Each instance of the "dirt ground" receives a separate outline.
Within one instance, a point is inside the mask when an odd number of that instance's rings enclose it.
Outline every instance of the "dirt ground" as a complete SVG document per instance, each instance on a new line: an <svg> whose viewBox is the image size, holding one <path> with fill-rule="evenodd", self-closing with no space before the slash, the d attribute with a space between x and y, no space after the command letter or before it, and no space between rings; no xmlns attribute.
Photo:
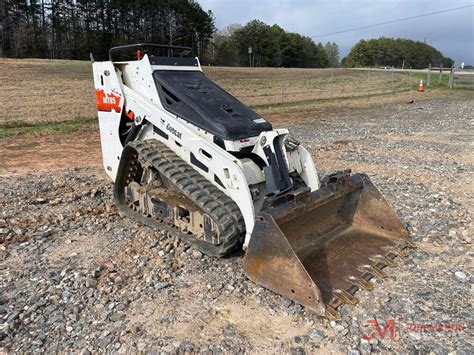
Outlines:
<svg viewBox="0 0 474 355"><path fill-rule="evenodd" d="M159 231L153 231L118 215L114 207L111 183L102 171L98 130L96 125L65 135L20 135L3 139L0 151L0 216L1 258L0 349L13 352L42 350L51 352L76 351L164 352L239 353L335 353L362 354L375 352L428 353L472 353L472 255L473 148L474 106L472 92L430 93L425 96L401 96L393 102L356 101L343 105L293 107L267 112L274 125L283 125L310 150L322 175L345 168L366 172L390 202L407 226L418 249L400 262L383 283L378 281L373 292L358 292L359 305L342 308L343 321L329 322L296 304L250 282L242 272L240 253L223 259L210 258ZM378 336L369 341L362 338L373 330L368 322L375 319L383 326L387 320L395 319L399 331L395 340ZM428 329L413 331L413 325L447 325L463 325L463 330L432 331Z"/></svg>
<svg viewBox="0 0 474 355"><path fill-rule="evenodd" d="M30 172L37 172L54 170L68 167L97 166L101 164L100 138L98 130L98 126L91 126L91 129L82 129L76 132L68 134L43 135L42 134L34 136L26 134L4 139L0 148L0 153L2 156L2 163L0 167L0 175L24 174Z"/></svg>

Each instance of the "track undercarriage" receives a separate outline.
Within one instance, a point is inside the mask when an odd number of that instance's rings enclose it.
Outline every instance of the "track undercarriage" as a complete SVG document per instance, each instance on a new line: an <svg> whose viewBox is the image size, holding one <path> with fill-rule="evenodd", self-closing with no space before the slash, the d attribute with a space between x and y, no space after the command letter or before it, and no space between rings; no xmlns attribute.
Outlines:
<svg viewBox="0 0 474 355"><path fill-rule="evenodd" d="M122 157L120 170L121 175L117 177L114 194L118 208L124 214L154 228L163 228L178 236L208 255L220 256L226 254L238 244L243 242L243 233L245 229L242 217L236 204L224 194L205 180L164 145L156 141L142 141L128 144L125 148Z"/></svg>

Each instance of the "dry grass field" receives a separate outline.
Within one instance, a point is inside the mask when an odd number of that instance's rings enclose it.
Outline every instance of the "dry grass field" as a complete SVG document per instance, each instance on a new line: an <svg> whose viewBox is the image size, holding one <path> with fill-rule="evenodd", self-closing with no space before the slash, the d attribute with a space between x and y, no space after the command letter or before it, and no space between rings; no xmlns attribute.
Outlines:
<svg viewBox="0 0 474 355"><path fill-rule="evenodd" d="M357 71L342 68L312 69L288 68L240 68L208 67L203 69L205 73L231 93L250 106L257 108L265 108L273 105L286 106L290 104L302 104L315 101L320 101L337 98L348 98L392 93L392 77L390 71L384 72L373 72L368 75L366 71ZM393 92L406 91L410 89L410 77L394 72L393 77ZM413 77L412 84L416 82Z"/></svg>
<svg viewBox="0 0 474 355"><path fill-rule="evenodd" d="M280 118L281 114L296 113L298 117L302 112L312 111L335 103L333 99L337 98L345 101L370 97L380 99L381 94L387 101L395 93L408 92L416 86L416 77L411 78L404 74L385 72L373 72L368 76L366 72L343 69L248 68L203 67L204 73L242 101L272 120L273 116ZM20 122L30 124L57 122L96 117L91 64L85 61L29 59L0 59L0 98L4 108L0 113L0 124L16 125Z"/></svg>
<svg viewBox="0 0 474 355"><path fill-rule="evenodd" d="M0 123L18 124L18 122L35 123L58 122L72 119L95 117L95 101L90 63L79 61L28 59L23 60L9 59L0 59L0 98L3 109L0 114Z"/></svg>

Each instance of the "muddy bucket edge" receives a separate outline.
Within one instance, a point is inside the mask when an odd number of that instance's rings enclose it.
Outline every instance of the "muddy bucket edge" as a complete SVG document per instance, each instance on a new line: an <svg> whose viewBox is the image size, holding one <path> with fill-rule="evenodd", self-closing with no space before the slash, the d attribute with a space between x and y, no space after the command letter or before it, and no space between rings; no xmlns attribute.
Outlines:
<svg viewBox="0 0 474 355"><path fill-rule="evenodd" d="M253 232L253 236L250 241L243 260L243 268L248 278L254 282L302 305L314 311L318 314L324 316L326 313L326 307L319 289L308 273L271 215L266 213L261 213L256 216L256 223Z"/></svg>

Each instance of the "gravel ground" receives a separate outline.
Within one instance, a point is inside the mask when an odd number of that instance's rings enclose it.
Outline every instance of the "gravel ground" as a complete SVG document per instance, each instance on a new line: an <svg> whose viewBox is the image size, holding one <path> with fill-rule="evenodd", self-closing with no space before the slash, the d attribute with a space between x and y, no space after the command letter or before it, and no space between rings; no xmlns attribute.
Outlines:
<svg viewBox="0 0 474 355"><path fill-rule="evenodd" d="M80 351L85 354L96 351L186 353L258 352L325 353L332 352L353 354L395 351L405 353L472 353L472 288L471 212L473 189L472 131L474 124L474 106L471 96L459 95L420 103L386 105L352 112L341 110L333 116L319 117L289 128L312 152L323 174L346 168L366 172L391 203L409 229L419 248L402 260L372 292L358 292L359 305L342 308L343 321L330 322L315 315L302 307L247 280L241 268L242 254L238 253L223 259L210 258L162 232L148 229L120 216L115 209L111 193L113 187L99 168L72 168L43 173L0 178L0 240L1 244L0 351L18 352L35 351ZM382 329L388 320L394 320L395 337L391 341L389 329L385 338L377 334L369 341L362 338L376 330L369 324L370 320L378 320Z"/></svg>

